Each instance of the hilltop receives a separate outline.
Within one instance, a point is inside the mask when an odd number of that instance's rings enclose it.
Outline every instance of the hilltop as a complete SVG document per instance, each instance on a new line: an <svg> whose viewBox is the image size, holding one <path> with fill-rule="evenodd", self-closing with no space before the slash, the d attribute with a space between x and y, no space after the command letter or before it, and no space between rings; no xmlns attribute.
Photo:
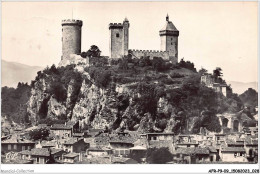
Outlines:
<svg viewBox="0 0 260 174"><path fill-rule="evenodd" d="M22 115L20 120L28 125L36 125L40 123L46 123L50 124L64 122L68 120L80 120L81 126L85 128L97 128L115 130L121 129L134 130L142 132L188 132L197 133L202 126L210 131L220 132L220 124L216 114L226 112L235 112L241 109L242 104L240 99L235 95L228 96L226 97L205 86L200 83L200 79L201 73L196 71L194 64L188 61L182 60L178 64L173 64L160 58L154 58L151 60L148 58L134 59L129 56L121 59L110 60L104 57L81 58L78 62L73 61L57 67L54 65L38 72L37 75L30 85L31 91L24 107L25 111ZM12 113L1 113L8 114L10 118L19 113L19 111Z"/></svg>

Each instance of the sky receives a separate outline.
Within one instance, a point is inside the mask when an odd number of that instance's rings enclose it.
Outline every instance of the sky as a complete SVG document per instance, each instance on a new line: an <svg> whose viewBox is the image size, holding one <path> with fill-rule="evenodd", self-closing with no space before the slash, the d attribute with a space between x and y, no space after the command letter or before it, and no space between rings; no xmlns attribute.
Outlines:
<svg viewBox="0 0 260 174"><path fill-rule="evenodd" d="M91 45L97 45L102 52L102 55L109 55L109 31L108 27L109 23L117 23L122 22L126 16L130 22L129 35L129 49L156 50L160 50L160 40L159 31L166 23L165 18L168 12L170 20L180 32L178 48L179 60L183 58L194 63L197 69L204 68L210 72L217 67L221 67L224 74L224 78L228 81L233 81L248 82L257 81L258 64L257 51L257 40L258 36L257 19L257 2L2 2L2 59L9 61L21 63L33 66L45 66L54 64L58 64L61 58L61 19L78 19L83 20L82 35L82 51L87 51Z"/></svg>

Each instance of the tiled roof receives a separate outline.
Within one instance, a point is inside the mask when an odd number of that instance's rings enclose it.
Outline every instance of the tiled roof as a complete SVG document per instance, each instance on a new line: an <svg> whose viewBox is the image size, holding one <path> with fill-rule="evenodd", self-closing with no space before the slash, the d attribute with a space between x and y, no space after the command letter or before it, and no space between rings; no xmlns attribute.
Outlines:
<svg viewBox="0 0 260 174"><path fill-rule="evenodd" d="M171 31L179 31L177 29L171 21L167 21L165 25L160 31L166 31L164 30Z"/></svg>
<svg viewBox="0 0 260 174"><path fill-rule="evenodd" d="M35 144L35 142L25 139L20 139L16 136L13 136L15 137L11 137L10 139L7 139L1 142L3 144Z"/></svg>
<svg viewBox="0 0 260 174"><path fill-rule="evenodd" d="M217 152L216 148L212 146L208 146L209 151L214 153L218 153Z"/></svg>
<svg viewBox="0 0 260 174"><path fill-rule="evenodd" d="M65 140L64 144L67 145L72 145L81 140L82 139L75 138L71 137L73 138L69 138Z"/></svg>
<svg viewBox="0 0 260 174"><path fill-rule="evenodd" d="M224 147L222 150L222 152L245 152L245 149L241 147Z"/></svg>
<svg viewBox="0 0 260 174"><path fill-rule="evenodd" d="M60 124L55 124L49 129L56 130L68 130L72 129L72 126L68 125Z"/></svg>
<svg viewBox="0 0 260 174"><path fill-rule="evenodd" d="M42 141L41 144L41 146L50 147L55 147L56 146L56 142L50 141Z"/></svg>
<svg viewBox="0 0 260 174"><path fill-rule="evenodd" d="M86 158L83 157L83 160L81 162L77 162L75 163L82 164L111 164L111 162L109 158L102 157L98 157Z"/></svg>
<svg viewBox="0 0 260 174"><path fill-rule="evenodd" d="M112 150L105 147L97 146L94 147L91 147L87 150L90 151L107 151Z"/></svg>
<svg viewBox="0 0 260 174"><path fill-rule="evenodd" d="M79 154L77 153L72 153L74 152L64 155L64 157L73 158L79 156Z"/></svg>
<svg viewBox="0 0 260 174"><path fill-rule="evenodd" d="M166 147L171 148L173 144L171 140L162 140L160 141L150 141L149 144L149 148L155 148L153 147L157 148Z"/></svg>
<svg viewBox="0 0 260 174"><path fill-rule="evenodd" d="M188 148L178 148L175 152L175 154L188 154L186 155L195 154L209 154L209 150L206 148L198 148L190 147Z"/></svg>
<svg viewBox="0 0 260 174"><path fill-rule="evenodd" d="M52 150L51 148L51 153L52 155L58 153L59 152L63 152L61 151L66 152L62 149L58 149L54 148Z"/></svg>
<svg viewBox="0 0 260 174"><path fill-rule="evenodd" d="M73 136L82 137L84 136L84 133L73 133Z"/></svg>
<svg viewBox="0 0 260 174"><path fill-rule="evenodd" d="M46 148L33 148L35 149L21 151L20 153L26 155L41 156L50 156L50 151Z"/></svg>

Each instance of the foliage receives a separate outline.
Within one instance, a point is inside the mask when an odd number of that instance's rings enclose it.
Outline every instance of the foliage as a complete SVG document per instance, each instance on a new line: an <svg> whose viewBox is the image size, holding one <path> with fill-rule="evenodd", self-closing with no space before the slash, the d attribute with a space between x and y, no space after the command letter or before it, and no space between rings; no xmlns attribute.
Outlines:
<svg viewBox="0 0 260 174"><path fill-rule="evenodd" d="M18 123L29 123L28 112L27 114L26 107L26 103L28 102L30 95L31 87L26 83L21 83L19 82L17 86L17 88L2 87L1 96L2 101L1 102L1 112L2 116L6 115L8 119Z"/></svg>
<svg viewBox="0 0 260 174"><path fill-rule="evenodd" d="M92 80L93 79L95 83L95 85L96 85L101 88L108 88L106 87L110 84L111 80L111 71L109 70L107 70L103 67L89 67L89 69L87 70Z"/></svg>
<svg viewBox="0 0 260 174"><path fill-rule="evenodd" d="M31 130L29 133L29 137L33 140L46 140L50 133L48 129L44 128L40 128L40 129Z"/></svg>
<svg viewBox="0 0 260 174"><path fill-rule="evenodd" d="M67 121L63 119L55 119L48 117L44 119L40 119L38 122L38 124L48 124L46 125L50 126L54 124L63 124Z"/></svg>
<svg viewBox="0 0 260 174"><path fill-rule="evenodd" d="M184 77L184 75L177 73L170 73L170 77L173 78L180 78Z"/></svg>
<svg viewBox="0 0 260 174"><path fill-rule="evenodd" d="M190 62L191 61L186 61L182 58L178 64L179 67L189 69L195 72L196 72L196 67L195 69L194 63Z"/></svg>
<svg viewBox="0 0 260 174"><path fill-rule="evenodd" d="M96 45L92 45L88 51L87 52L83 52L81 53L81 57L85 58L88 57L100 57L101 52L97 46Z"/></svg>
<svg viewBox="0 0 260 174"><path fill-rule="evenodd" d="M249 89L247 90L243 93L240 95L239 96L239 97L245 106L249 107L254 108L257 106L258 106L258 95L257 91L251 88L247 88Z"/></svg>
<svg viewBox="0 0 260 174"><path fill-rule="evenodd" d="M170 152L168 148L164 147L162 148L151 148L147 150L146 161L150 164L166 164L166 163L171 161L173 160L173 156Z"/></svg>

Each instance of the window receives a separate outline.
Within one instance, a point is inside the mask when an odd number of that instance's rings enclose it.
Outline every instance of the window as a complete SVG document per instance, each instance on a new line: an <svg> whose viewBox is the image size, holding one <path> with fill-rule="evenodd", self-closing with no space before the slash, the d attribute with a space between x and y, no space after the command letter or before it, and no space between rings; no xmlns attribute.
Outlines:
<svg viewBox="0 0 260 174"><path fill-rule="evenodd" d="M173 45L172 41L171 44L172 45Z"/></svg>
<svg viewBox="0 0 260 174"><path fill-rule="evenodd" d="M14 144L14 150L17 150L17 146L18 145Z"/></svg>
<svg viewBox="0 0 260 174"><path fill-rule="evenodd" d="M31 148L31 146L28 146L28 150L32 149Z"/></svg>
<svg viewBox="0 0 260 174"><path fill-rule="evenodd" d="M173 40L173 38L170 39Z"/></svg>
<svg viewBox="0 0 260 174"><path fill-rule="evenodd" d="M39 157L37 157L36 160L37 163L39 163Z"/></svg>
<svg viewBox="0 0 260 174"><path fill-rule="evenodd" d="M116 37L119 37L119 33L118 34L117 32Z"/></svg>
<svg viewBox="0 0 260 174"><path fill-rule="evenodd" d="M240 156L243 156L243 154L244 153L240 152Z"/></svg>
<svg viewBox="0 0 260 174"><path fill-rule="evenodd" d="M202 159L202 157L199 157L200 162Z"/></svg>
<svg viewBox="0 0 260 174"><path fill-rule="evenodd" d="M210 161L213 161L213 156L210 156Z"/></svg>
<svg viewBox="0 0 260 174"><path fill-rule="evenodd" d="M187 147L190 147L190 145L187 145Z"/></svg>
<svg viewBox="0 0 260 174"><path fill-rule="evenodd" d="M8 145L8 150L11 150L11 144Z"/></svg>

